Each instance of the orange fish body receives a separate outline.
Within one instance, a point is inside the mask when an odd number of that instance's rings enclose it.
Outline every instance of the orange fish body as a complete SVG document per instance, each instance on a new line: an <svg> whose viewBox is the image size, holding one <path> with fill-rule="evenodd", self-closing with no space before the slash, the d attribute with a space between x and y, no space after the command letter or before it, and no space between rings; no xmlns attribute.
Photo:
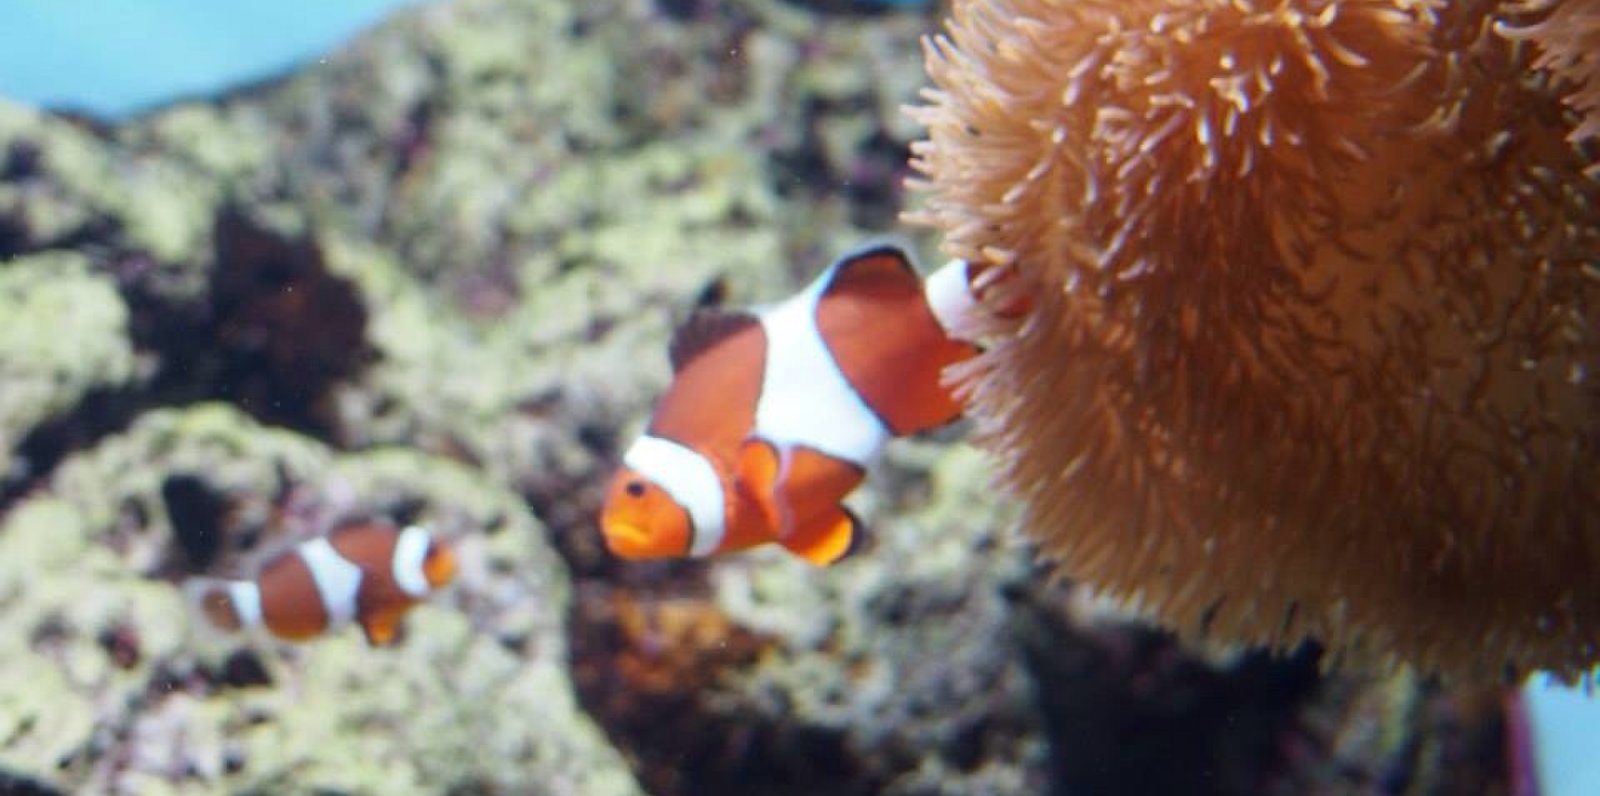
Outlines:
<svg viewBox="0 0 1600 796"><path fill-rule="evenodd" d="M953 263L923 282L901 250L881 245L843 258L797 296L755 313L698 312L676 335L669 350L675 376L643 435L630 447L608 493L600 524L610 550L626 558L704 556L775 542L821 566L839 560L859 538L859 521L840 503L862 480L867 466L889 438L925 431L956 419L961 408L940 379L945 367L975 355L977 349L951 333L973 305L964 264Z"/></svg>
<svg viewBox="0 0 1600 796"><path fill-rule="evenodd" d="M402 530L391 524L375 522L343 526L324 537L307 540L265 562L253 578L236 580L195 578L184 586L200 615L211 627L228 631L261 629L280 639L296 641L312 638L351 622L360 624L370 644L383 645L394 640L401 618L410 608L454 579L457 564L450 548L424 528L412 525Z"/></svg>

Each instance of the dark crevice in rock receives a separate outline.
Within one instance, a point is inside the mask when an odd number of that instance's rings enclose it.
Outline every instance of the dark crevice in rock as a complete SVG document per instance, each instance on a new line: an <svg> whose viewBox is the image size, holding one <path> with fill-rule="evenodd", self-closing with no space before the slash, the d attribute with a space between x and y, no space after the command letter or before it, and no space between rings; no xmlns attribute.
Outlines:
<svg viewBox="0 0 1600 796"><path fill-rule="evenodd" d="M907 164L910 153L909 142L898 140L881 127L874 130L854 147L848 163L835 163L829 157L824 129L830 117L869 113L876 103L870 96L841 99L808 99L800 112L803 118L799 141L792 147L775 151L769 157L773 185L777 195L819 201L840 196L846 201L852 225L871 230L891 230L896 227L905 179L910 175Z"/></svg>
<svg viewBox="0 0 1600 796"><path fill-rule="evenodd" d="M933 1L919 3L913 2L863 2L859 0L782 0L785 4L803 9L812 13L845 17L861 18L910 13L935 14L942 5Z"/></svg>
<svg viewBox="0 0 1600 796"><path fill-rule="evenodd" d="M719 610L710 594L705 564L697 561L622 562L607 553L594 526L609 473L619 459L617 434L593 423L579 425L575 440L595 455L593 472L519 485L531 511L543 521L574 576L577 594L568 623L573 675L580 701L631 763L646 791L656 796L747 796L750 792L783 796L823 793L850 796L877 793L883 785L867 762L859 759L841 731L780 722L769 716L737 713L714 704L718 681L727 673L753 664L774 640L740 626Z"/></svg>
<svg viewBox="0 0 1600 796"><path fill-rule="evenodd" d="M289 238L253 222L247 215L230 209L220 213L214 229L215 259L208 300L199 313L180 315L134 311L134 343L164 355L153 391L176 404L196 400L226 400L239 406L263 423L288 427L328 441L335 425L325 399L336 382L355 375L373 356L363 337L368 316L354 285L328 272L320 249L312 238Z"/></svg>
<svg viewBox="0 0 1600 796"><path fill-rule="evenodd" d="M1026 663L1036 680L1040 709L1051 748L1057 794L1220 794L1260 792L1267 777L1283 765L1278 740L1319 686L1318 649L1308 646L1285 658L1254 651L1222 671L1191 658L1169 634L1123 625L1088 631L1074 628L1044 601L1025 596L1012 604Z"/></svg>
<svg viewBox="0 0 1600 796"><path fill-rule="evenodd" d="M655 7L666 18L679 22L692 22L708 13L710 4L704 0L656 0Z"/></svg>
<svg viewBox="0 0 1600 796"><path fill-rule="evenodd" d="M828 195L838 187L839 178L835 174L826 153L823 138L817 124L814 120L802 128L800 140L794 147L775 150L768 155L769 171L777 195L788 198L800 194L808 197ZM822 100L808 99L801 112L806 119L813 119L824 111Z"/></svg>
<svg viewBox="0 0 1600 796"><path fill-rule="evenodd" d="M178 299L156 284L163 271L140 253L123 250L98 257L118 279L130 309L130 334L136 349L154 355L159 369L146 383L91 392L70 411L34 427L17 445L17 462L0 487L0 507L4 507L50 473L64 457L125 429L138 415L155 408L218 400L235 404L265 424L287 427L337 445L336 422L328 399L335 385L358 374L375 356L364 338L368 314L354 285L328 272L320 249L310 237L288 237L258 224L244 213L225 208L215 220L213 261L205 291ZM83 240L65 242L89 250L116 250L119 232L109 220L82 231ZM24 242L13 254L63 245L61 240L41 245Z"/></svg>
<svg viewBox="0 0 1600 796"><path fill-rule="evenodd" d="M390 149L396 154L388 169L388 177L391 183L398 184L409 174L424 164L435 150L436 124L449 113L440 97L431 94L423 97L410 107L399 130L393 134ZM445 79L443 67L436 57L425 60L433 80L441 82Z"/></svg>
<svg viewBox="0 0 1600 796"><path fill-rule="evenodd" d="M231 504L227 497L216 490L203 478L194 474L180 473L165 478L161 487L161 495L173 528L177 548L183 552L187 569L191 571L204 571L211 567L221 549L226 529L225 523Z"/></svg>
<svg viewBox="0 0 1600 796"><path fill-rule="evenodd" d="M24 222L12 214L0 214L0 263L7 259L21 253L26 249L28 238L28 229Z"/></svg>
<svg viewBox="0 0 1600 796"><path fill-rule="evenodd" d="M0 796L64 796L64 792L39 780L22 775L0 770Z"/></svg>
<svg viewBox="0 0 1600 796"><path fill-rule="evenodd" d="M850 202L851 223L865 229L895 229L901 209L905 203L902 198L904 183L911 173L907 165L910 157L909 143L895 139L882 129L877 129L856 148L854 162L844 184L844 194Z"/></svg>
<svg viewBox="0 0 1600 796"><path fill-rule="evenodd" d="M652 796L746 796L751 793L795 796L818 793L863 796L883 790L882 761L862 761L841 730L797 724L714 705L718 681L735 669L751 666L774 641L735 623L717 607L706 581L706 564L695 561L620 561L607 553L594 526L608 475L618 459L616 434L591 424L576 431L580 443L596 455L594 473L522 486L531 511L550 527L550 536L573 573L578 593L568 625L574 680L580 701L634 766L635 774Z"/></svg>
<svg viewBox="0 0 1600 796"><path fill-rule="evenodd" d="M51 250L73 250L82 252L92 257L106 256L112 248L109 242L117 239L122 233L122 224L118 219L104 216L94 217L77 226L54 237L40 238L19 212L0 214L0 261L19 256Z"/></svg>
<svg viewBox="0 0 1600 796"><path fill-rule="evenodd" d="M705 562L689 560L622 561L607 553L595 525L610 474L621 460L616 425L591 412L584 422L562 416L568 396L552 393L523 408L570 430L574 443L591 453L593 465L581 474L552 467L534 469L549 474L517 485L531 512L540 518L574 577L576 593L568 626L574 684L581 704L628 759L645 790L655 796L746 796L751 793L796 796L821 793L855 796L881 792L887 773L914 768L916 757L890 748L871 752L894 756L894 760L864 759L843 730L783 720L780 715L734 708L718 693L724 676L752 666L776 641L740 625L721 611L711 593Z"/></svg>
<svg viewBox="0 0 1600 796"><path fill-rule="evenodd" d="M0 156L0 180L11 182L30 179L40 175L43 156L42 148L35 142L24 140L15 140L8 145L4 154Z"/></svg>
<svg viewBox="0 0 1600 796"><path fill-rule="evenodd" d="M209 672L212 682L221 687L234 688L244 688L268 686L273 684L272 677L257 653L249 649L239 649L229 655L218 670Z"/></svg>
<svg viewBox="0 0 1600 796"><path fill-rule="evenodd" d="M716 704L717 682L730 670L752 665L772 641L733 623L708 596L641 595L597 580L581 586L573 626L573 670L580 701L632 763L645 790L657 796L743 796L752 792L782 796L823 793L851 796L878 793L884 784L867 761L859 759L842 731L786 722L752 712L732 711Z"/></svg>
<svg viewBox="0 0 1600 796"><path fill-rule="evenodd" d="M70 452L90 447L105 436L125 428L137 414L149 406L142 390L119 388L94 390L85 395L73 409L35 426L21 439L15 450L11 469L0 482L0 510L4 509L51 473L59 462Z"/></svg>

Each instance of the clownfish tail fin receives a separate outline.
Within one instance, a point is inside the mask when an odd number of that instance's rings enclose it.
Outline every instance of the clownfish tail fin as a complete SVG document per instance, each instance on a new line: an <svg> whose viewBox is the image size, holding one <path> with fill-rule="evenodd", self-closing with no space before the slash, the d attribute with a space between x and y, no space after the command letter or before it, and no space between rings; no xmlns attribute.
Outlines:
<svg viewBox="0 0 1600 796"><path fill-rule="evenodd" d="M209 629L228 633L252 629L261 624L260 594L256 584L250 581L200 577L186 579L182 587L186 602L194 616Z"/></svg>
<svg viewBox="0 0 1600 796"><path fill-rule="evenodd" d="M782 546L816 566L829 566L842 560L860 547L864 534L864 526L856 515L843 505L838 506L801 527L780 542Z"/></svg>

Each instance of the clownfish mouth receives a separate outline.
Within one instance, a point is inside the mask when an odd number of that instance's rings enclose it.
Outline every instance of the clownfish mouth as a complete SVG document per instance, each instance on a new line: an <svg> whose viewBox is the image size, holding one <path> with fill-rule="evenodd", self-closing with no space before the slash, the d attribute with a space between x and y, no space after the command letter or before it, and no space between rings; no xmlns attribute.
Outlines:
<svg viewBox="0 0 1600 796"><path fill-rule="evenodd" d="M622 522L607 522L603 528L603 536L610 551L617 556L630 559L647 558L652 556L654 545L645 529L635 524Z"/></svg>

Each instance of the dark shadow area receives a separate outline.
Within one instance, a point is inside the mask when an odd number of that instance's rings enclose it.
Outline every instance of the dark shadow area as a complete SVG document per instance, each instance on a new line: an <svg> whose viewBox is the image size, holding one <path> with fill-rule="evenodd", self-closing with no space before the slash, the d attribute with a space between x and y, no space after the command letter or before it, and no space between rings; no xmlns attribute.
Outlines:
<svg viewBox="0 0 1600 796"><path fill-rule="evenodd" d="M595 469L583 474L559 473L518 485L531 510L550 529L551 538L573 574L577 593L568 627L573 676L580 702L627 758L646 791L654 796L746 796L750 794L868 796L883 787L868 762L858 759L842 733L783 722L715 705L717 685L725 675L753 665L773 641L736 623L717 607L706 579L706 564L696 561L625 562L607 553L595 524L610 470L620 458L617 436L610 426L575 428L577 441L595 454ZM529 406L528 412L559 411L559 399L546 406Z"/></svg>
<svg viewBox="0 0 1600 796"><path fill-rule="evenodd" d="M188 570L196 572L204 571L211 567L221 549L226 530L224 521L230 508L230 501L211 486L204 478L193 474L181 473L167 477L162 483L161 495L171 521L177 547L183 551Z"/></svg>
<svg viewBox="0 0 1600 796"><path fill-rule="evenodd" d="M846 17L872 17L900 13L935 14L941 9L941 4L931 1L918 3L905 0L898 2L887 0L880 2L863 2L859 0L782 0L785 4L814 13Z"/></svg>
<svg viewBox="0 0 1600 796"><path fill-rule="evenodd" d="M1037 679L1040 711L1052 749L1056 793L1089 796L1100 794L1162 795L1179 793L1200 796L1261 792L1268 777L1282 765L1279 738L1319 687L1318 649L1309 646L1281 659L1263 652L1247 653L1226 670L1209 667L1184 652L1169 634L1125 626L1107 627L1102 635L1071 627L1055 612L1024 597L1015 603L1019 637L1027 663Z"/></svg>
<svg viewBox="0 0 1600 796"><path fill-rule="evenodd" d="M353 283L328 272L321 250L311 236L288 237L259 224L238 210L224 209L215 220L213 258L204 292L179 300L154 285L160 270L141 253L118 249L120 234L113 226L86 231L86 239L0 247L0 257L68 245L88 251L99 266L115 275L130 311L129 333L136 350L153 355L158 367L149 381L127 387L92 391L71 410L33 428L18 444L16 462L0 488L0 508L48 475L65 456L126 428L139 414L154 408L217 400L236 405L263 423L289 428L336 444L337 433L329 396L336 383L356 376L375 356L365 337L368 314Z"/></svg>
<svg viewBox="0 0 1600 796"><path fill-rule="evenodd" d="M0 796L65 796L65 792L33 778L0 770Z"/></svg>
<svg viewBox="0 0 1600 796"><path fill-rule="evenodd" d="M743 796L754 793L788 796L819 794L865 796L879 792L884 784L850 748L843 733L773 720L765 716L732 712L714 705L716 682L727 672L752 665L771 641L731 622L708 597L639 597L601 581L581 585L572 635L574 680L583 706L601 724L614 744L625 753L646 791L656 796Z"/></svg>
<svg viewBox="0 0 1600 796"><path fill-rule="evenodd" d="M327 440L335 425L324 398L337 381L354 376L373 356L364 338L368 314L354 285L328 272L321 250L311 237L289 238L257 224L239 211L224 209L214 225L215 262L206 303L187 312L146 305L134 295L133 337L137 346L162 353L162 366L152 390L169 404L200 400L222 400L234 403L264 423L292 428Z"/></svg>
<svg viewBox="0 0 1600 796"><path fill-rule="evenodd" d="M904 182L908 175L909 142L897 140L885 129L876 128L854 147L848 164L834 164L828 156L823 129L829 117L869 113L876 101L873 97L864 96L840 99L807 98L801 112L801 135L795 146L775 151L768 158L773 186L779 195L817 201L839 196L846 200L852 223L864 229L890 231L897 229Z"/></svg>

